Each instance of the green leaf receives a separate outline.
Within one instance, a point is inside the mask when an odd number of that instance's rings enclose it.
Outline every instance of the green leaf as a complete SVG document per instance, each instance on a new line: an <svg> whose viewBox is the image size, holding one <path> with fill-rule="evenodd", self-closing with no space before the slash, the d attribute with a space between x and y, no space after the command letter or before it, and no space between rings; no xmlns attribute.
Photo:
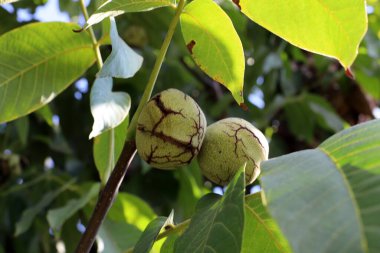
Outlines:
<svg viewBox="0 0 380 253"><path fill-rule="evenodd" d="M137 241L142 232L134 226L124 222L117 222L107 219L103 223L99 230L98 237L98 242L104 247L102 253L118 253L125 252L132 247Z"/></svg>
<svg viewBox="0 0 380 253"><path fill-rule="evenodd" d="M205 188L202 187L202 176L200 170L196 161L194 161L184 169L180 169L175 171L175 175L179 183L179 188L177 200L178 205L180 210L176 211L177 217L180 216L184 218L189 218L193 213L195 209L196 205L198 201L205 193Z"/></svg>
<svg viewBox="0 0 380 253"><path fill-rule="evenodd" d="M275 221L271 218L266 209L263 205L261 197L259 193L250 195L245 198L245 219L242 250L242 253L282 252L281 253L287 252L291 252L288 243L281 233Z"/></svg>
<svg viewBox="0 0 380 253"><path fill-rule="evenodd" d="M167 237L165 242L163 244L160 250L160 253L173 253L174 251L174 246L176 241L179 237L179 235L177 234L172 234Z"/></svg>
<svg viewBox="0 0 380 253"><path fill-rule="evenodd" d="M117 195L117 197L110 210L107 217L111 220L116 221L132 224L133 225L142 231L143 231L150 221L156 217L156 215L149 205L141 199L131 194L123 192Z"/></svg>
<svg viewBox="0 0 380 253"><path fill-rule="evenodd" d="M106 77L104 78L96 78L92 88L91 87L90 100L91 112L94 119L94 123L91 132L89 136L90 139L99 135L102 133L112 129L121 124L125 119L128 116L131 105L131 99L128 93L122 92L113 92L112 90L113 82L111 77Z"/></svg>
<svg viewBox="0 0 380 253"><path fill-rule="evenodd" d="M330 138L321 144L320 149L326 153L336 164L342 176L349 185L351 200L355 205L356 210L356 215L360 215L359 220L361 224L361 231L363 239L363 245L367 241L369 252L380 252L380 246L380 219L380 161L379 157L380 151L380 120L374 120L369 122L355 126L339 133Z"/></svg>
<svg viewBox="0 0 380 253"><path fill-rule="evenodd" d="M265 0L238 0L234 1L245 15L255 22L294 45L303 49L319 54L336 58L342 65L346 69L351 66L357 54L358 47L367 29L367 19L365 7L366 7L365 1L361 0L347 0L343 1L331 0L316 1L312 0L281 0L271 3Z"/></svg>
<svg viewBox="0 0 380 253"><path fill-rule="evenodd" d="M109 177L111 172L115 165L121 153L124 143L126 136L128 126L129 122L128 116L122 123L115 128L105 132L98 136L94 138L93 149L93 153L94 161L100 177L102 183L104 186Z"/></svg>
<svg viewBox="0 0 380 253"><path fill-rule="evenodd" d="M0 66L1 70L0 81L0 123L12 120L32 112L38 109L49 102L79 77L93 64L95 57L90 37L88 33L75 33L71 30L77 29L77 25L66 23L53 22L49 23L39 23L29 24L13 30L5 34L0 37Z"/></svg>
<svg viewBox="0 0 380 253"><path fill-rule="evenodd" d="M156 218L148 224L148 225L142 234L140 238L136 244L133 251L135 253L149 253L152 248L154 243L157 238L158 235L163 228L167 225L172 225L173 223L173 212L168 216L170 217L163 217L161 216Z"/></svg>
<svg viewBox="0 0 380 253"><path fill-rule="evenodd" d="M185 7L180 19L183 36L188 49L197 65L207 74L213 79L219 82L228 88L235 99L239 104L243 103L243 91L245 63L244 53L241 41L231 21L224 11L215 3L211 0L195 0Z"/></svg>
<svg viewBox="0 0 380 253"><path fill-rule="evenodd" d="M379 157L380 145L380 120L374 120L345 130L328 139L317 149L298 152L273 159L263 163L261 180L270 215L276 220L285 236L288 240L294 252L378 252L380 248L380 195L380 161Z"/></svg>
<svg viewBox="0 0 380 253"><path fill-rule="evenodd" d="M91 26L100 22L104 19L108 17L114 17L126 13L135 12L139 12L148 11L156 8L168 6L175 6L176 0L115 0L111 1L107 1L97 9L95 13L91 15L84 27L86 29Z"/></svg>
<svg viewBox="0 0 380 253"><path fill-rule="evenodd" d="M245 186L244 169L241 169L230 183L223 197L219 198L213 194L208 194L200 200L195 213L188 228L180 238L175 242L175 252L181 253L192 252L190 253L205 252L221 252L240 253L243 237L244 215L244 194Z"/></svg>
<svg viewBox="0 0 380 253"><path fill-rule="evenodd" d="M112 17L110 20L111 27L110 30L110 35L112 43L112 51L111 53L105 62L102 68L98 74L98 77L108 77L129 78L134 76L137 71L141 68L143 62L143 58L138 54L133 51L120 37L117 30L115 19Z"/></svg>
<svg viewBox="0 0 380 253"><path fill-rule="evenodd" d="M47 214L47 219L51 228L56 231L60 230L60 229L65 222L67 220L79 210L85 206L89 201L96 197L100 190L100 186L98 183L94 183L85 188L85 192L80 198L76 199L72 199L63 206L59 208L49 210Z"/></svg>
<svg viewBox="0 0 380 253"><path fill-rule="evenodd" d="M55 198L69 187L69 186L76 180L72 179L64 185L56 190L46 193L43 197L38 203L31 207L27 209L23 212L21 217L19 221L16 223L15 236L17 236L23 233L29 229L33 222L35 217L49 205Z"/></svg>

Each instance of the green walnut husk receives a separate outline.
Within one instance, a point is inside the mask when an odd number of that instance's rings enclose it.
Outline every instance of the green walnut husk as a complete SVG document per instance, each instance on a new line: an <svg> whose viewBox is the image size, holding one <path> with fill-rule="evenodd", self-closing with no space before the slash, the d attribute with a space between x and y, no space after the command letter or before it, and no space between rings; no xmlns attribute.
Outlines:
<svg viewBox="0 0 380 253"><path fill-rule="evenodd" d="M227 185L239 169L246 163L245 172L246 184L250 184L257 178L260 173L260 166L261 162L268 159L268 154L269 150L268 143L263 133L247 121L239 118L227 118L216 122L207 127L206 135L200 152L198 156L198 162L204 176L214 183L221 185Z"/></svg>
<svg viewBox="0 0 380 253"><path fill-rule="evenodd" d="M153 167L161 169L172 169L184 165L189 164L198 153L205 135L205 131L207 124L204 114L199 106L191 97L176 89L168 89L154 96L144 107L139 117L136 133L136 144L138 153L140 157Z"/></svg>

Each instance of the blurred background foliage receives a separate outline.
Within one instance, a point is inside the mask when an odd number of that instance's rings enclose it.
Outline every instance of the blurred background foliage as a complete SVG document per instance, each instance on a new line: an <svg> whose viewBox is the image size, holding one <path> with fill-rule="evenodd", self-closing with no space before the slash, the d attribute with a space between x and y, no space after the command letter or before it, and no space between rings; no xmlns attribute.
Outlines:
<svg viewBox="0 0 380 253"><path fill-rule="evenodd" d="M198 69L190 57L178 26L153 93L169 88L177 88L192 96L200 105L206 114L208 123L227 117L241 117L251 122L264 132L270 142L270 157L316 147L325 139L343 128L380 116L379 102L380 98L380 1L368 0L367 5L369 27L351 71L357 76L354 80L347 77L337 61L307 52L293 46L247 19L230 1L218 1L231 18L242 41L245 52L246 64L244 95L248 111L242 110L234 101L229 92ZM94 163L92 141L87 140L93 123L89 105L89 90L97 71L94 65L84 75L49 104L35 113L0 126L0 252L72 252L95 204L100 179ZM106 252L124 252L134 244L149 221L158 215L168 215L171 209L175 209L175 221L182 221L191 216L197 200L208 191L222 193L223 189L203 180L196 162L192 163L188 169L183 168L173 171L163 171L152 169L136 156L121 187L121 191L100 232L100 238L93 250L102 250ZM115 88L129 93L132 98L132 113L136 109L174 11L168 7L149 12L128 14L116 18L119 32L126 42L145 57L143 67L134 78L116 80ZM56 0L19 1L0 7L0 35L30 22L56 20L70 21L84 25L84 21L78 1ZM97 24L94 28L98 38L108 41L106 25ZM110 46L101 46L103 58L107 57L111 50ZM91 14L95 9L96 1L90 1L88 8ZM248 187L248 192L259 191L258 185ZM60 207L62 215L48 215ZM160 244L153 249L159 251Z"/></svg>

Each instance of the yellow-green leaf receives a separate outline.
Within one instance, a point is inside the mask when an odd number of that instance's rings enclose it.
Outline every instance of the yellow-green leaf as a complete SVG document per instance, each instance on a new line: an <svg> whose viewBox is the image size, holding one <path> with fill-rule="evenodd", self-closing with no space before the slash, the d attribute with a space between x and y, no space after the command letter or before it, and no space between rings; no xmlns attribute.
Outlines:
<svg viewBox="0 0 380 253"><path fill-rule="evenodd" d="M55 22L49 23L37 23L26 25L4 34L0 38L0 122L9 121L30 113L38 109L49 102L78 78L94 63L95 57L93 50L90 36L86 33L77 34L71 30L78 29L77 25L67 23Z"/></svg>
<svg viewBox="0 0 380 253"><path fill-rule="evenodd" d="M351 66L357 55L358 47L367 29L367 19L364 0L278 0L274 1L260 0L234 0L235 4L240 8L242 12L255 22L294 45L301 48L312 52L331 57L336 58L345 69Z"/></svg>
<svg viewBox="0 0 380 253"><path fill-rule="evenodd" d="M219 82L228 88L231 92L233 96L238 103L243 103L243 95L244 74L245 64L243 48L239 37L231 21L225 12L215 3L211 0L195 0L186 6L181 16L181 26L184 39L188 49L197 65L207 74L213 79Z"/></svg>

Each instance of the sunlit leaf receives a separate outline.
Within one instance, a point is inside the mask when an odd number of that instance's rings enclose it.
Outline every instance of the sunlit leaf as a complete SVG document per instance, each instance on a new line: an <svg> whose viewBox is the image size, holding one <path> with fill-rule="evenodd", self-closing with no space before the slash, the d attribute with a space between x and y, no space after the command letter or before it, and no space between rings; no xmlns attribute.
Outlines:
<svg viewBox="0 0 380 253"><path fill-rule="evenodd" d="M9 121L27 114L36 110L48 103L80 76L94 63L95 57L90 36L86 33L75 34L72 30L77 28L77 25L68 23L53 22L49 23L37 23L29 24L13 30L0 36L0 122Z"/></svg>
<svg viewBox="0 0 380 253"><path fill-rule="evenodd" d="M213 79L219 82L228 88L231 92L233 96L238 103L243 103L243 92L245 61L243 48L239 37L230 19L216 3L211 0L195 0L188 4L181 15L181 23L182 33L187 47L194 60L201 69Z"/></svg>
<svg viewBox="0 0 380 253"><path fill-rule="evenodd" d="M91 90L90 98L91 112L94 118L94 122L92 130L90 134L89 138L92 138L112 128L114 128L123 122L123 121L128 115L130 108L131 104L131 100L129 94L122 92L112 92L112 88L113 84L111 76L104 78L97 78Z"/></svg>
<svg viewBox="0 0 380 253"><path fill-rule="evenodd" d="M120 38L117 29L115 19L111 18L111 24L110 35L112 43L112 51L109 57L108 57L98 75L98 77L108 77L129 78L134 76L136 72L140 69L142 65L143 59L140 55L136 53Z"/></svg>
<svg viewBox="0 0 380 253"><path fill-rule="evenodd" d="M120 221L131 224L135 226L142 231L143 231L150 221L157 216L148 204L138 197L127 193L123 192L118 194L116 199L111 208L108 214L108 219L116 221Z"/></svg>
<svg viewBox="0 0 380 253"><path fill-rule="evenodd" d="M133 12L137 12L148 11L156 8L168 6L174 6L176 2L175 0L113 0L109 0L102 4L94 14L92 14L83 29L87 29L88 27L100 22L104 19L108 17L114 17L120 15L124 13Z"/></svg>
<svg viewBox="0 0 380 253"><path fill-rule="evenodd" d="M291 252L288 244L286 240L281 233L275 221L271 218L266 209L263 205L260 193L255 193L257 194L250 195L245 198L245 218L244 231L243 238L242 253L254 253L269 252L273 253L278 252L280 253Z"/></svg>
<svg viewBox="0 0 380 253"><path fill-rule="evenodd" d="M367 29L366 3L362 0L325 0L321 1L309 0L281 0L270 2L263 0L233 0L245 15L246 15L252 20L282 38L300 48L316 53L336 58L341 63L344 68L350 67L355 59L357 54L358 47Z"/></svg>

